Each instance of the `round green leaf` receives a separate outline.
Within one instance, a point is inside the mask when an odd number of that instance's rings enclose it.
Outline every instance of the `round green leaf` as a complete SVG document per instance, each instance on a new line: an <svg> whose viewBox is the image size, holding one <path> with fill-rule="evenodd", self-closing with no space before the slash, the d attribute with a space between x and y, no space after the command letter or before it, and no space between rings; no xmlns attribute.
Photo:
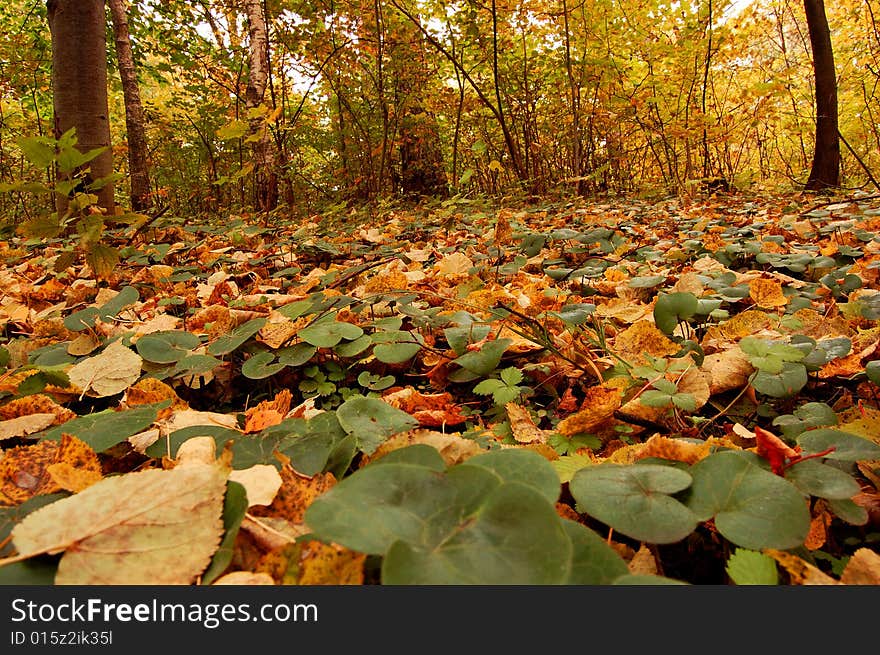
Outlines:
<svg viewBox="0 0 880 655"><path fill-rule="evenodd" d="M208 346L206 351L211 355L224 355L234 351L263 328L267 321L267 318L260 318L252 319L233 329L229 334L222 336Z"/></svg>
<svg viewBox="0 0 880 655"><path fill-rule="evenodd" d="M334 347L334 351L341 357L354 357L365 351L373 342L372 338L368 335L363 335L352 341L344 342L340 343ZM307 346L314 350L314 346L309 346L309 344L297 344Z"/></svg>
<svg viewBox="0 0 880 655"><path fill-rule="evenodd" d="M687 505L701 521L714 517L716 527L725 538L741 547L756 550L764 548L788 549L801 545L807 536L810 523L810 514L803 496L793 484L753 463L739 453L727 451L711 455L691 467L693 482L687 494Z"/></svg>
<svg viewBox="0 0 880 655"><path fill-rule="evenodd" d="M753 386L759 393L778 398L783 398L792 396L803 388L808 381L806 369L803 364L783 361L780 373L769 373L765 370L759 370L755 375L752 381Z"/></svg>
<svg viewBox="0 0 880 655"><path fill-rule="evenodd" d="M680 541L696 528L698 520L691 510L669 495L686 489L691 483L691 476L687 472L668 466L649 464L626 465L605 464L582 469L573 476L569 484L569 488L580 509L625 535L637 540L660 544Z"/></svg>
<svg viewBox="0 0 880 655"><path fill-rule="evenodd" d="M815 460L807 460L793 465L785 470L784 477L791 482L802 492L807 495L828 499L849 499L861 491L860 486L853 477L841 470Z"/></svg>
<svg viewBox="0 0 880 655"><path fill-rule="evenodd" d="M287 366L283 363L271 363L275 360L275 355L267 351L262 351L255 354L245 361L241 368L242 375L250 379L263 379L271 376L279 372Z"/></svg>
<svg viewBox="0 0 880 655"><path fill-rule="evenodd" d="M357 551L370 554L384 554L393 543L403 541L415 544L424 544L427 537L432 547L435 539L429 537L429 521L445 535L463 519L464 508L456 505L457 487L445 476L425 466L397 462L380 465L369 465L357 471L314 500L305 513L304 522L318 537L335 542Z"/></svg>
<svg viewBox="0 0 880 655"><path fill-rule="evenodd" d="M454 360L452 361L471 373L480 376L485 376L492 372L499 364L506 348L513 342L509 339L504 338L488 341L483 344L480 350L467 352Z"/></svg>
<svg viewBox="0 0 880 655"><path fill-rule="evenodd" d="M846 432L827 428L807 431L798 437L797 442L802 448L805 454L821 452L833 447L833 451L823 456L828 459L844 461L852 461L880 459L880 446L865 438Z"/></svg>
<svg viewBox="0 0 880 655"><path fill-rule="evenodd" d="M667 334L672 334L679 321L691 318L697 312L699 305L695 295L687 292L676 292L659 296L655 303L653 313L655 323L660 330Z"/></svg>
<svg viewBox="0 0 880 655"><path fill-rule="evenodd" d="M540 493L552 503L559 499L560 489L559 476L550 462L544 457L534 451L522 449L499 449L470 457L458 466L479 466L492 472L505 482L517 482L531 487Z"/></svg>
<svg viewBox="0 0 880 655"><path fill-rule="evenodd" d="M277 352L278 361L286 366L296 367L304 364L310 360L317 351L316 347L310 344L304 343L300 343L283 348Z"/></svg>
<svg viewBox="0 0 880 655"><path fill-rule="evenodd" d="M198 336L192 333L184 331L164 331L147 334L139 338L135 344L138 354L146 360L151 362L164 364L177 362L191 351L200 345L200 340Z"/></svg>
<svg viewBox="0 0 880 655"><path fill-rule="evenodd" d="M597 534L579 523L569 520L563 520L563 527L572 543L573 548L571 568L567 584L578 585L601 585L610 584L619 577L629 573L626 562Z"/></svg>
<svg viewBox="0 0 880 655"><path fill-rule="evenodd" d="M370 455L386 439L394 434L415 428L419 425L418 421L407 413L390 405L379 399L360 396L350 398L340 405L336 412L339 422L346 432L355 434L362 452Z"/></svg>
<svg viewBox="0 0 880 655"><path fill-rule="evenodd" d="M389 585L475 584L484 585L548 585L565 583L570 575L573 546L552 504L541 494L531 487L518 483L504 483L488 494L476 515L452 527L447 537L432 549L401 540L391 545L382 563L382 583Z"/></svg>
<svg viewBox="0 0 880 655"><path fill-rule="evenodd" d="M298 336L304 341L316 347L323 348L331 348L340 343L343 339L352 340L359 338L363 335L363 329L356 325L347 322L327 320L309 326L299 331Z"/></svg>
<svg viewBox="0 0 880 655"><path fill-rule="evenodd" d="M399 343L388 343L376 345L373 351L376 359L384 363L393 364L403 363L413 358L421 349L421 345L417 343Z"/></svg>

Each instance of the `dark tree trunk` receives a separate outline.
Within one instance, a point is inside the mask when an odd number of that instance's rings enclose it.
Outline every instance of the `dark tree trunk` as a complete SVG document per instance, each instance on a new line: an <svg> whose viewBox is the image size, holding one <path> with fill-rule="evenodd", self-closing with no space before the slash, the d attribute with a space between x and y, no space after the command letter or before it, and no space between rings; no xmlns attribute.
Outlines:
<svg viewBox="0 0 880 655"><path fill-rule="evenodd" d="M823 0L804 0L804 4L813 58L815 81L816 127L815 146L811 170L805 189L818 190L839 187L840 148L839 144L837 86L831 38Z"/></svg>
<svg viewBox="0 0 880 655"><path fill-rule="evenodd" d="M52 46L52 78L55 138L75 127L78 149L83 152L106 146L105 151L88 164L87 182L110 176L113 171L107 90L106 44L105 28L106 22L103 0L47 0L47 7ZM110 214L114 210L114 189L111 181L97 191L98 204ZM56 203L59 213L67 210L67 198L58 197Z"/></svg>
<svg viewBox="0 0 880 655"><path fill-rule="evenodd" d="M134 211L143 211L149 209L151 202L149 162L149 153L145 129L145 122L130 39L125 0L108 0L113 26L117 58L124 98L127 134L131 205Z"/></svg>

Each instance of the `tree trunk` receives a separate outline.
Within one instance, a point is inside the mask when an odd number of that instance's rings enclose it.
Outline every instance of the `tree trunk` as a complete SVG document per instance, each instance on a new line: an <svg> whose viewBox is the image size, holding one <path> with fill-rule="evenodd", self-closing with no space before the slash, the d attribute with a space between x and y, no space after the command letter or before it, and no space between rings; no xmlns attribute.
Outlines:
<svg viewBox="0 0 880 655"><path fill-rule="evenodd" d="M267 117L273 112L258 113L254 111L263 102L269 74L269 49L268 30L261 0L246 0L245 7L249 25L249 71L245 99L249 114L251 134L257 137L254 143L254 170L256 201L254 206L263 211L270 211L278 205L278 183L275 168L275 154L269 132Z"/></svg>
<svg viewBox="0 0 880 655"><path fill-rule="evenodd" d="M103 146L106 150L86 165L89 169L85 176L86 184L110 175L113 171L107 91L105 17L103 0L48 0L46 4L52 44L52 74L54 125L56 139L73 127L78 139L77 148L83 153ZM107 182L97 193L99 206L112 214L114 206L114 190L112 182ZM56 208L60 214L67 210L67 199L59 196L56 200Z"/></svg>
<svg viewBox="0 0 880 655"><path fill-rule="evenodd" d="M145 122L130 39L125 0L108 0L113 26L117 58L124 98L128 147L128 163L129 167L131 208L136 211L143 211L149 209L151 202L149 162L149 153L145 130Z"/></svg>
<svg viewBox="0 0 880 655"><path fill-rule="evenodd" d="M403 30L403 38L397 58L396 94L401 100L403 111L399 132L400 178L401 191L404 196L445 197L448 193L448 184L442 150L439 129L436 118L425 106L424 97L426 92L428 64L425 41L417 30Z"/></svg>
<svg viewBox="0 0 880 655"><path fill-rule="evenodd" d="M804 4L813 58L815 80L816 130L815 145L811 171L805 188L809 190L819 190L839 187L840 148L839 144L837 87L832 45L824 4L824 0L804 0Z"/></svg>

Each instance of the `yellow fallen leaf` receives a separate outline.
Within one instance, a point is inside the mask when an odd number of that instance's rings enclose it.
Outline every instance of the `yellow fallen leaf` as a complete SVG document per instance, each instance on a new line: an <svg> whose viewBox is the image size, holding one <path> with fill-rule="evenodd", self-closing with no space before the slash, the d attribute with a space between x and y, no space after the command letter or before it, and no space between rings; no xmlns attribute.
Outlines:
<svg viewBox="0 0 880 655"><path fill-rule="evenodd" d="M781 283L775 280L764 278L758 278L753 280L749 284L750 296L758 307L767 308L772 308L783 307L789 303L791 299L784 295Z"/></svg>
<svg viewBox="0 0 880 655"><path fill-rule="evenodd" d="M50 504L28 515L12 530L11 537L19 555L0 562L4 564L43 554L63 553L55 578L55 584L99 585L136 585L191 584L209 563L223 533L222 511L228 471L218 465L191 465L168 470L153 469L107 478L77 494Z"/></svg>
<svg viewBox="0 0 880 655"><path fill-rule="evenodd" d="M93 357L88 358L74 365L68 372L69 381L84 392L97 397L104 397L117 394L125 390L140 378L142 359L137 353L126 347L119 341L114 341L99 354Z"/></svg>
<svg viewBox="0 0 880 655"><path fill-rule="evenodd" d="M303 547L301 558L299 564L299 585L362 585L364 580L364 565L367 555L333 544L327 544L316 541L308 541Z"/></svg>
<svg viewBox="0 0 880 655"><path fill-rule="evenodd" d="M681 347L669 339L652 323L646 320L640 320L616 336L612 348L615 353L628 362L634 365L647 363L646 354L655 357L666 357L676 354Z"/></svg>
<svg viewBox="0 0 880 655"><path fill-rule="evenodd" d="M849 560L841 576L840 580L843 584L852 585L880 585L880 554L877 553L867 548L862 547L856 550Z"/></svg>
<svg viewBox="0 0 880 655"><path fill-rule="evenodd" d="M432 430L422 428L396 434L381 444L371 456L362 458L362 466L383 456L389 452L407 446L417 444L424 444L434 447L440 454L447 466L452 466L484 451L475 440L461 437L455 434L447 434Z"/></svg>
<svg viewBox="0 0 880 655"><path fill-rule="evenodd" d="M247 493L249 507L256 505L267 505L271 504L283 482L275 466L258 464L247 469L235 470L230 473L229 479L243 485Z"/></svg>
<svg viewBox="0 0 880 655"><path fill-rule="evenodd" d="M261 572L239 571L236 571L226 574L220 577L212 583L213 586L222 585L274 585L275 582L270 574Z"/></svg>
<svg viewBox="0 0 880 655"><path fill-rule="evenodd" d="M582 433L593 431L607 421L613 418L615 412L621 405L621 391L613 386L607 385L601 385L589 388L579 411L567 417L558 423L556 427L557 431L564 436L569 437Z"/></svg>
<svg viewBox="0 0 880 655"><path fill-rule="evenodd" d="M744 387L754 370L747 356L737 345L718 353L714 353L706 356L700 368L707 380L710 394L722 393L734 389L740 389Z"/></svg>
<svg viewBox="0 0 880 655"><path fill-rule="evenodd" d="M514 439L520 443L545 443L552 431L546 431L537 427L533 421L527 409L514 403L507 403L505 406L509 420L510 426Z"/></svg>
<svg viewBox="0 0 880 655"><path fill-rule="evenodd" d="M55 420L55 415L51 413L36 413L2 421L0 421L0 441L15 437L25 436L42 430L52 425Z"/></svg>
<svg viewBox="0 0 880 655"><path fill-rule="evenodd" d="M789 575L790 579L790 584L807 586L816 585L838 585L842 583L829 576L816 567L808 563L796 555L791 553L774 549L764 549L763 552L778 562L786 571Z"/></svg>
<svg viewBox="0 0 880 655"><path fill-rule="evenodd" d="M472 260L462 253L458 252L453 253L445 256L436 263L434 267L438 274L445 276L458 276L467 275L469 271L473 266Z"/></svg>

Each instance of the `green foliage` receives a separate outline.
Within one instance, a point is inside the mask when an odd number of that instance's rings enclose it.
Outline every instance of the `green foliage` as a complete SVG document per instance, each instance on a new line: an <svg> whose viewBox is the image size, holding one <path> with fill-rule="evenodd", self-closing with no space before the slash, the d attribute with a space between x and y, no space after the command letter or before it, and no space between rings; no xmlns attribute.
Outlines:
<svg viewBox="0 0 880 655"><path fill-rule="evenodd" d="M778 581L778 573L774 559L762 553L738 547L729 557L725 568L732 581L737 585L776 585Z"/></svg>
<svg viewBox="0 0 880 655"><path fill-rule="evenodd" d="M500 371L498 378L486 378L476 385L473 390L477 395L491 395L495 404L502 407L508 403L513 402L530 393L531 389L526 386L519 386L523 379L523 373L518 369L511 366Z"/></svg>

